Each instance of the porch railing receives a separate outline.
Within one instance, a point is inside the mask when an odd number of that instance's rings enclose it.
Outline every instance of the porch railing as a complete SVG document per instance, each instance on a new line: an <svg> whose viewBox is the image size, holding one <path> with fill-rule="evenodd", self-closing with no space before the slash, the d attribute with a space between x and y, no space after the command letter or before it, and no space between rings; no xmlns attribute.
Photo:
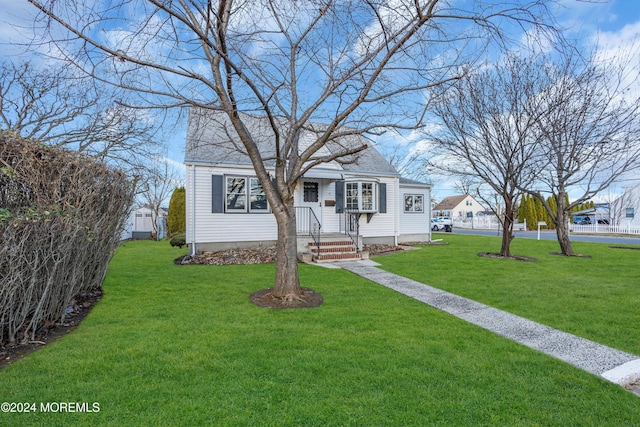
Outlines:
<svg viewBox="0 0 640 427"><path fill-rule="evenodd" d="M318 249L320 249L320 235L321 225L316 215L311 207L296 207L296 217L297 235L310 235Z"/></svg>
<svg viewBox="0 0 640 427"><path fill-rule="evenodd" d="M345 209L343 215L340 216L340 232L350 237L356 248L356 252L360 252L359 241L359 224L360 212L357 210L353 210Z"/></svg>

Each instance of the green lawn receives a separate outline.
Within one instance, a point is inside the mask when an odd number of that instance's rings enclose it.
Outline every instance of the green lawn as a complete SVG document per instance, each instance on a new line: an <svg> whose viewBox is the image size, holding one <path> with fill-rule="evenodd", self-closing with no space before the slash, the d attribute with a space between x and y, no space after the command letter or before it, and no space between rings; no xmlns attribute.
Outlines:
<svg viewBox="0 0 640 427"><path fill-rule="evenodd" d="M576 253L588 255L592 258L560 257L548 254L559 250L557 242L526 239L515 239L512 244L512 253L537 258L536 263L477 257L479 252L499 252L501 243L498 237L454 235L448 234L437 234L450 244L446 246L423 246L420 251L413 251L397 256L377 257L376 261L382 264L381 268L448 291L597 342L640 355L640 250L613 249L604 244L573 242Z"/></svg>
<svg viewBox="0 0 640 427"><path fill-rule="evenodd" d="M104 287L106 295L75 332L0 371L0 391L3 402L99 402L99 413L0 413L0 425L97 425L194 426L198 425L317 426L344 425L408 425L631 426L640 424L640 399L621 388L344 271L301 265L302 285L314 288L325 296L325 304L316 309L277 311L254 307L248 300L249 293L271 285L274 265L234 266L175 266L171 260L183 253L164 242L131 242L120 248L110 266ZM451 245L378 258L389 270L407 261L429 265L432 257L446 256L450 263L442 263L440 278L457 272L464 276L477 261L473 249L473 239L451 236ZM496 262L484 274L510 274L512 267ZM515 251L546 257L532 242ZM595 264L601 262L599 249L592 260L568 260ZM559 269L564 269L565 260L553 258ZM419 265L406 268L419 275ZM547 260L531 265L543 268Z"/></svg>

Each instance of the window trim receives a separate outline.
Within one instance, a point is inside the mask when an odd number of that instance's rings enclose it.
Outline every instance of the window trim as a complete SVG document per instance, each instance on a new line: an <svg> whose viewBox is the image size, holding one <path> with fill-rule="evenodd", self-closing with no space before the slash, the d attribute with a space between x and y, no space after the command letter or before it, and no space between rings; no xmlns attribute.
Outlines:
<svg viewBox="0 0 640 427"><path fill-rule="evenodd" d="M268 201L265 209L251 208L251 198L254 194L252 191L252 181L256 180L262 189L259 179L255 176L252 176L236 174L225 174L223 177L223 213L236 214L257 214L270 213L270 206ZM230 178L233 179L241 179L245 180L244 191L243 195L244 199L244 207L239 209L229 209L228 202L228 198L229 194L227 185ZM266 199L266 195L263 188L262 194L265 194L265 201Z"/></svg>
<svg viewBox="0 0 640 427"><path fill-rule="evenodd" d="M226 213L243 213L247 212L248 208L247 203L247 185L248 177L239 175L225 175L224 184L224 205ZM233 180L244 180L244 187L242 193L233 193L229 192L229 179ZM243 197L244 199L243 208L229 208L229 194L238 194L239 197Z"/></svg>
<svg viewBox="0 0 640 427"><path fill-rule="evenodd" d="M344 195L344 209L347 210L356 211L364 213L375 213L379 212L379 200L378 200L380 189L379 190L380 183L374 180L358 179L351 180L345 180ZM371 193L370 197L372 208L370 209L363 209L364 196L363 189L363 184L367 185L371 185ZM349 186L356 184L356 191L357 209L349 205L349 199L354 197L349 195Z"/></svg>
<svg viewBox="0 0 640 427"><path fill-rule="evenodd" d="M266 198L266 194L258 178L256 177L249 177L248 180L249 180L248 197L248 202L247 206L249 213L269 213L269 204ZM263 195L265 200L266 204L265 208L254 208L250 205L252 205L252 198L254 194L253 189L252 181L258 181L259 188L261 189L261 193L255 193L258 195Z"/></svg>
<svg viewBox="0 0 640 427"><path fill-rule="evenodd" d="M424 194L412 193L404 193L404 201L403 212L411 214L422 214L425 212L424 205L424 198L425 200ZM416 206L415 202L416 198L422 199L420 206L421 206L420 210L415 210L415 206ZM412 210L407 210L407 199L409 198L413 199L411 204Z"/></svg>

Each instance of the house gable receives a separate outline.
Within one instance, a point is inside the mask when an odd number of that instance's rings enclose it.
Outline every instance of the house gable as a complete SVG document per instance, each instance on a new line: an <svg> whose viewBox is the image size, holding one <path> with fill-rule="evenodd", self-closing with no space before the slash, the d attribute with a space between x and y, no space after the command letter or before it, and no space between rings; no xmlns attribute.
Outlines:
<svg viewBox="0 0 640 427"><path fill-rule="evenodd" d="M436 216L461 217L474 216L479 212L483 212L487 209L478 202L470 194L463 194L465 195L448 196L433 208L433 215Z"/></svg>

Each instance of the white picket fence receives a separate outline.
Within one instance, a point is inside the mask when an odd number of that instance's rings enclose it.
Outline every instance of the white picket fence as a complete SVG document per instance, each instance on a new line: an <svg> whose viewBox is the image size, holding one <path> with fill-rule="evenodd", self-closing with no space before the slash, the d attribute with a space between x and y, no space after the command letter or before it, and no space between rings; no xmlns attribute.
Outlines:
<svg viewBox="0 0 640 427"><path fill-rule="evenodd" d="M490 229L497 230L501 228L500 224L496 218L492 216L493 217L471 218L454 218L452 221L453 227L469 229Z"/></svg>
<svg viewBox="0 0 640 427"><path fill-rule="evenodd" d="M574 233L597 234L611 234L634 235L640 235L640 227L631 225L630 223L619 225L608 225L600 224L584 225L570 224L570 232ZM467 219L453 218L453 224L454 228L474 229L482 229L499 230L501 226L495 217L489 217L487 218L479 218ZM514 231L525 231L526 224L518 223L514 225ZM537 231L537 225L528 227L530 231ZM543 231L547 227L542 227Z"/></svg>
<svg viewBox="0 0 640 427"><path fill-rule="evenodd" d="M599 224L585 225L581 225L571 224L570 227L571 232L576 233L584 233L593 234L597 233L614 234L636 235L640 235L640 227L634 227L629 223L621 225L607 225Z"/></svg>

